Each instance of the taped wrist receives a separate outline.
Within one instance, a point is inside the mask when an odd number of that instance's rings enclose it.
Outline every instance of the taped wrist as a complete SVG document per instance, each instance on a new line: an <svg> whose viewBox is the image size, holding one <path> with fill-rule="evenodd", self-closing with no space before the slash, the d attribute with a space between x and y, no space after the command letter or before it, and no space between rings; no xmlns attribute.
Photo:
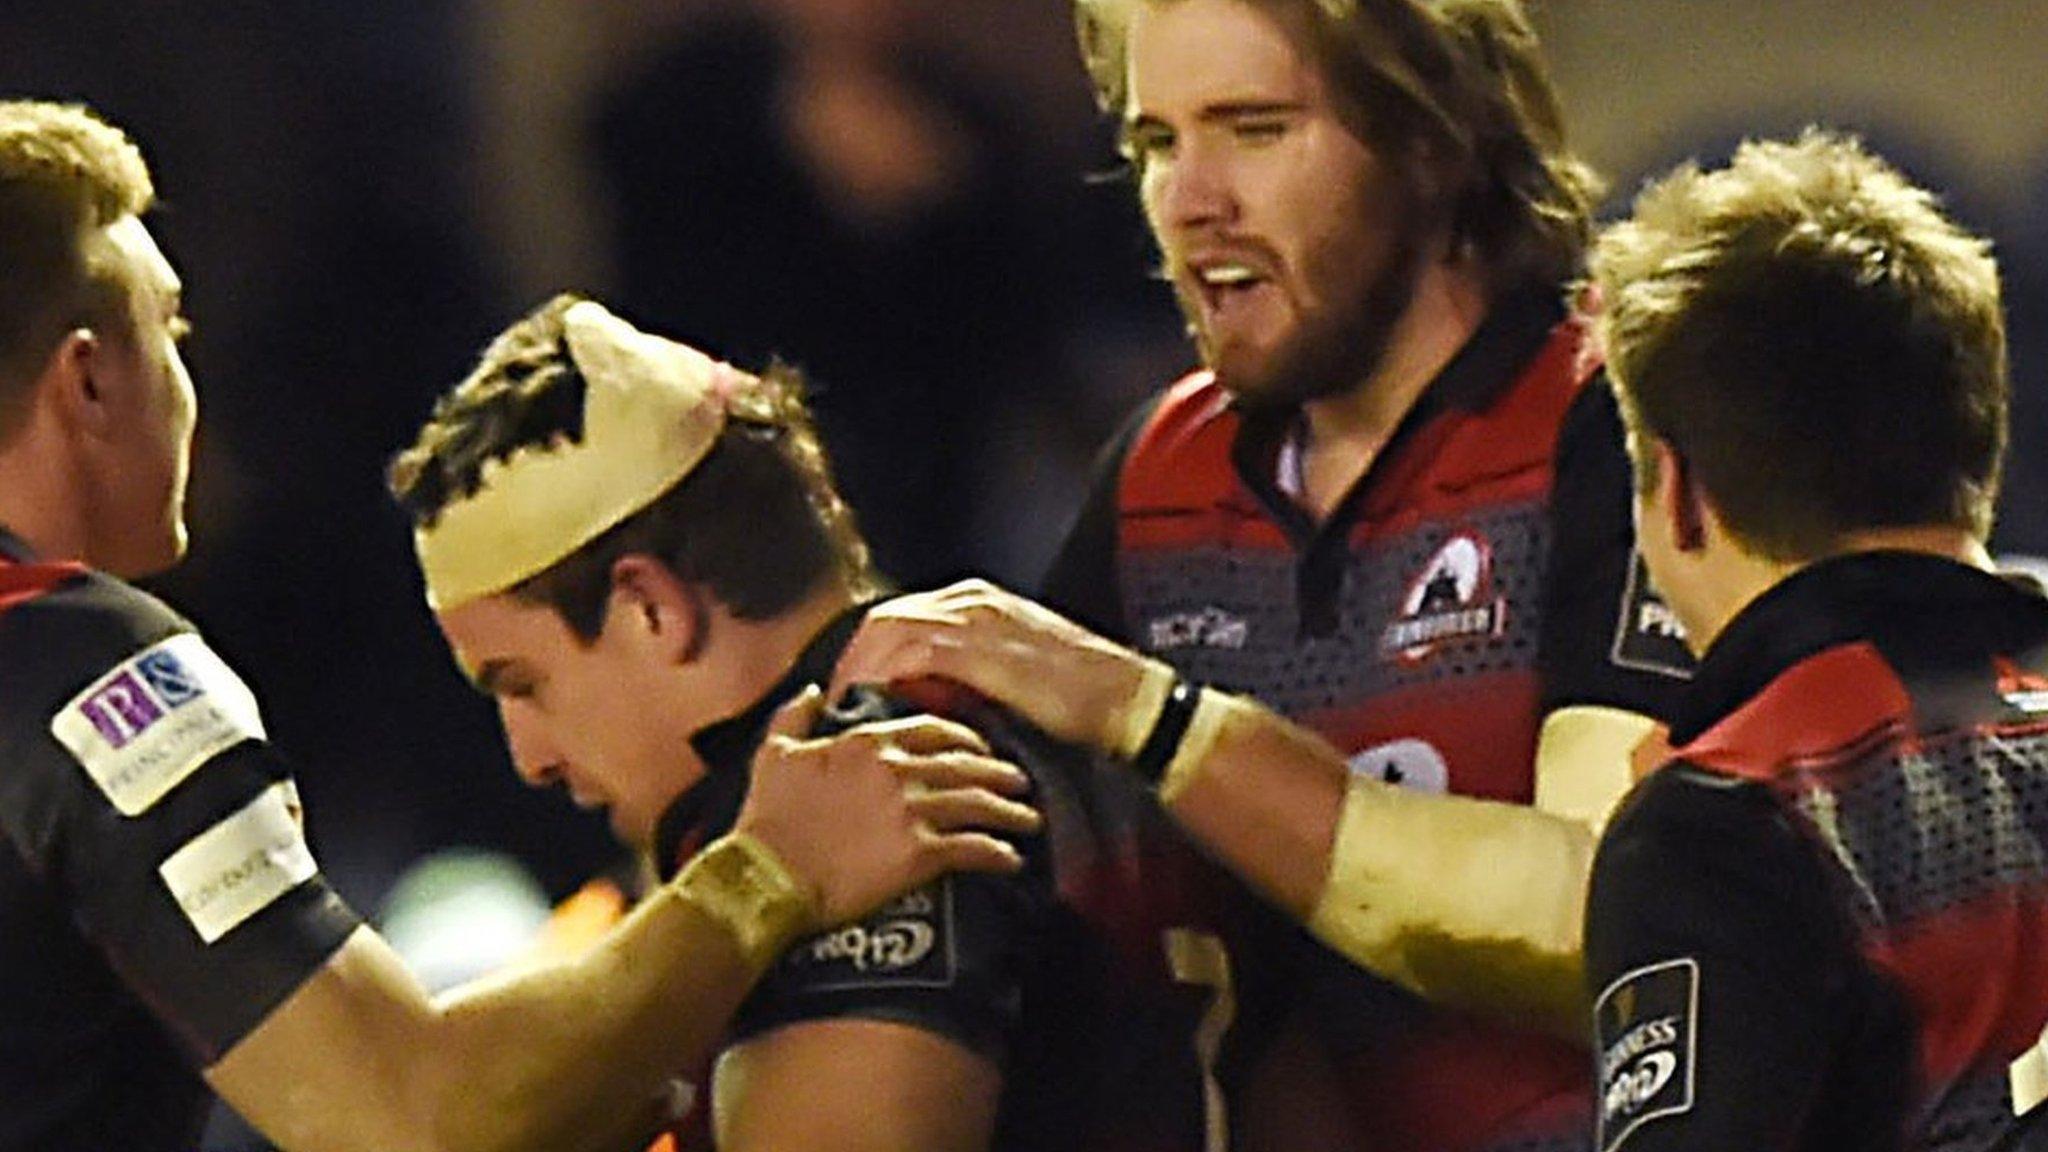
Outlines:
<svg viewBox="0 0 2048 1152"><path fill-rule="evenodd" d="M1108 751L1121 759L1134 762L1150 745L1162 721L1172 693L1182 682L1171 667L1157 660L1145 660L1142 680L1115 717Z"/></svg>
<svg viewBox="0 0 2048 1152"><path fill-rule="evenodd" d="M669 886L676 896L728 930L747 964L756 972L762 971L815 920L816 910L812 897L769 847L744 832L733 832L715 841L692 860Z"/></svg>

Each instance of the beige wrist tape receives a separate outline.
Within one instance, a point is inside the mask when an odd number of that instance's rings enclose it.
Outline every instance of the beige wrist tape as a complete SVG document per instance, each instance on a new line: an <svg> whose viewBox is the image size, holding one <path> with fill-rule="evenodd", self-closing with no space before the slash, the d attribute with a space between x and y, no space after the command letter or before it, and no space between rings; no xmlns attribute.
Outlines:
<svg viewBox="0 0 2048 1152"><path fill-rule="evenodd" d="M1594 837L1586 826L1517 805L1408 790L1356 776L1348 787L1331 851L1330 872L1307 925L1319 939L1368 969L1435 1002L1508 1014L1539 1013L1552 1020L1570 1020L1582 1001L1579 959L1582 916Z"/></svg>
<svg viewBox="0 0 2048 1152"><path fill-rule="evenodd" d="M1107 750L1124 761L1135 757L1145 744L1160 716L1177 678L1173 669L1161 661L1149 659L1144 662L1144 675L1138 687L1111 718L1112 743Z"/></svg>
<svg viewBox="0 0 2048 1152"><path fill-rule="evenodd" d="M744 833L736 832L721 837L692 859L670 886L676 895L729 930L747 963L757 971L764 970L816 917L811 897L768 846Z"/></svg>

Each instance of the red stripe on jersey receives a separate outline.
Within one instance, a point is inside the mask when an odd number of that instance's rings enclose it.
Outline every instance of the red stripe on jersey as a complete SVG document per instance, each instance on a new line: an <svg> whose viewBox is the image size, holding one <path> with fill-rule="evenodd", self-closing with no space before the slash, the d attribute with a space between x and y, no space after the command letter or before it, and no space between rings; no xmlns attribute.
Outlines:
<svg viewBox="0 0 2048 1152"><path fill-rule="evenodd" d="M1589 1057L1585 1049L1539 1033L1494 1026L1463 1014L1438 1011L1398 1042L1351 1055L1342 1071L1354 1094L1370 1092L1370 1099L1353 1100L1359 1122L1370 1129L1370 1147L1381 1152L1423 1152L1512 1146L1520 1140L1590 1131Z"/></svg>
<svg viewBox="0 0 2048 1152"><path fill-rule="evenodd" d="M1406 435L1379 464L1350 535L1353 543L1412 528L1417 522L1456 514L1469 506L1472 488L1483 486L1485 508L1546 495L1552 482L1556 433L1575 397L1600 368L1598 359L1587 354L1583 323L1571 318L1561 323L1512 385L1484 410L1447 409ZM1128 451L1121 485L1119 546L1126 551L1222 545L1280 552L1292 551L1292 544L1239 479L1232 457L1241 419L1211 372L1198 372L1171 387Z"/></svg>
<svg viewBox="0 0 2048 1152"><path fill-rule="evenodd" d="M1480 799L1526 804L1534 800L1531 767L1537 745L1541 678L1532 670L1471 677L1456 682L1426 683L1372 697L1346 708L1306 714L1299 719L1349 757L1402 740L1424 736L1449 769L1449 793ZM1370 763L1354 765L1355 770L1372 771Z"/></svg>
<svg viewBox="0 0 2048 1152"><path fill-rule="evenodd" d="M1853 760L1870 749L1872 741L1903 735L1902 723L1913 709L1906 689L1874 646L1859 642L1825 651L1789 668L1749 702L1675 753L1684 760L1746 779L1768 781Z"/></svg>
<svg viewBox="0 0 2048 1152"><path fill-rule="evenodd" d="M67 580L86 574L87 570L84 565L72 562L18 564L0 557L0 613L42 596Z"/></svg>
<svg viewBox="0 0 2048 1152"><path fill-rule="evenodd" d="M1206 371L1173 385L1127 455L1119 512L1122 550L1171 549L1208 544L1286 552L1293 547L1278 526L1269 522L1252 494L1239 483L1231 457L1239 421L1227 394Z"/></svg>
<svg viewBox="0 0 2048 1152"><path fill-rule="evenodd" d="M1912 1002L1920 1022L1920 1057L1928 1088L1937 1092L1964 1074L1981 1069L1988 1056L2000 1069L2034 1043L2048 1024L2048 895L2037 888L1995 891L1932 916L1898 926L1865 943L1865 955L1891 975ZM1959 972L1975 973L1972 979L1956 979Z"/></svg>
<svg viewBox="0 0 2048 1152"><path fill-rule="evenodd" d="M1489 488L1488 503L1507 503L1521 496L1546 493L1551 483L1558 430L1578 393L1599 369L1599 360L1584 354L1584 325L1574 319L1559 324L1541 350L1493 405L1479 412L1448 411L1439 414L1402 453L1403 462L1411 462L1407 474L1391 474L1375 488L1379 499L1365 507L1366 518L1375 520L1397 509L1429 517L1439 513L1438 499L1453 498L1477 485Z"/></svg>

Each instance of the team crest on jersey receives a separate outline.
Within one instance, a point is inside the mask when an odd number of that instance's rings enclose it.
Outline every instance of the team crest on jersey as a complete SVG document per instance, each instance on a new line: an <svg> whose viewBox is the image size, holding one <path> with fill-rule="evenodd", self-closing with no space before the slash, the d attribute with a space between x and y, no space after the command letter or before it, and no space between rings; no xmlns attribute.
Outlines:
<svg viewBox="0 0 2048 1152"><path fill-rule="evenodd" d="M955 980L954 892L951 878L899 898L862 922L816 935L787 951L784 963L801 990L811 992L894 987L947 987Z"/></svg>
<svg viewBox="0 0 2048 1152"><path fill-rule="evenodd" d="M1681 958L1636 969L1617 978L1602 992L1595 1005L1599 1081L1597 1148L1602 1152L1615 1152L1638 1127L1658 1118L1686 1113L1693 1105L1699 970L1696 960Z"/></svg>
<svg viewBox="0 0 2048 1152"><path fill-rule="evenodd" d="M71 700L52 719L49 730L66 747L108 799L125 816L138 816L211 758L245 739L263 739L264 733L256 700L241 679L195 634L181 632L129 658Z"/></svg>
<svg viewBox="0 0 2048 1152"><path fill-rule="evenodd" d="M1680 678L1690 678L1694 662L1686 643L1686 632L1676 616L1654 588L1646 565L1639 552L1632 550L1629 570L1609 659L1617 666Z"/></svg>
<svg viewBox="0 0 2048 1152"><path fill-rule="evenodd" d="M1493 594L1491 547L1481 538L1468 532L1452 536L1436 550L1404 593L1398 618L1382 633L1381 654L1414 663L1426 659L1441 645L1454 640L1500 636L1506 628L1507 608L1504 598Z"/></svg>

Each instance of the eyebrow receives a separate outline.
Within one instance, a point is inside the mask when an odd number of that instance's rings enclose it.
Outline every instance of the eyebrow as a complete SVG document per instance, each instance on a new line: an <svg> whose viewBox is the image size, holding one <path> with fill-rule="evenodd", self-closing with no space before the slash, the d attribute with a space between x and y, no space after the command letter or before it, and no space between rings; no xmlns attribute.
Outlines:
<svg viewBox="0 0 2048 1152"><path fill-rule="evenodd" d="M512 661L500 657L484 661L475 671L467 674L471 687L478 692L488 697L496 697L503 678L511 671Z"/></svg>
<svg viewBox="0 0 2048 1152"><path fill-rule="evenodd" d="M1195 116L1196 123L1215 123L1245 118L1299 112L1306 108L1307 104L1300 100L1266 100L1240 99L1222 101L1202 106ZM1125 118L1122 128L1127 132L1137 128L1165 124L1161 117L1134 108Z"/></svg>

